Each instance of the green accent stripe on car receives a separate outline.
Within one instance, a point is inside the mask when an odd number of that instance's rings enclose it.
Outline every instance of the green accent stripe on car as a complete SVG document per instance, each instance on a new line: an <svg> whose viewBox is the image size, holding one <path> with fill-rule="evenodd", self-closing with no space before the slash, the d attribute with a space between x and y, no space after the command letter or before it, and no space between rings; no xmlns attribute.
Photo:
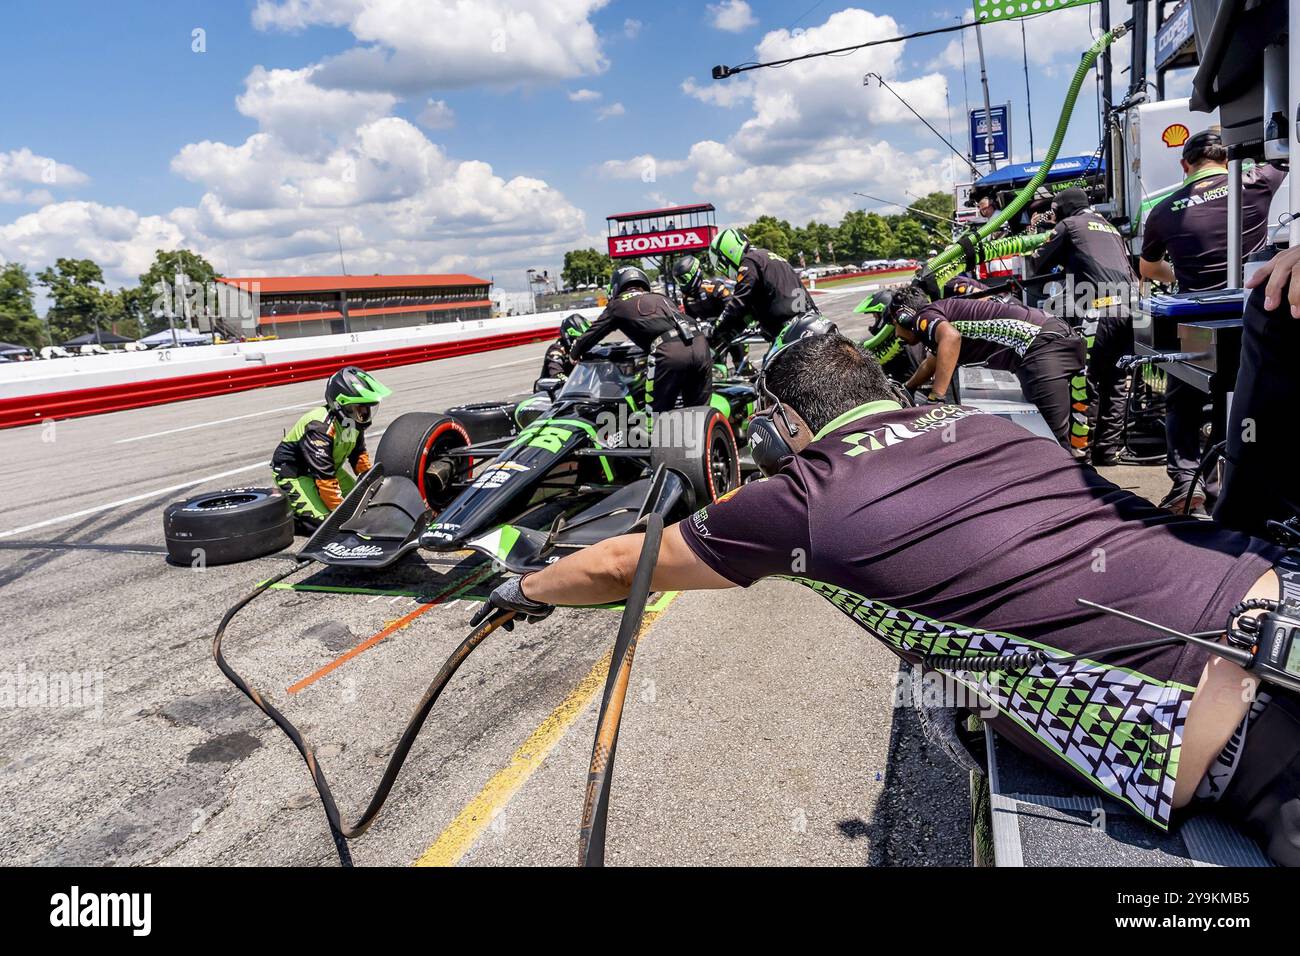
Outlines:
<svg viewBox="0 0 1300 956"><path fill-rule="evenodd" d="M717 410L722 413L725 417L730 418L732 411L732 407L730 401L721 394L713 393L710 400L710 405Z"/></svg>

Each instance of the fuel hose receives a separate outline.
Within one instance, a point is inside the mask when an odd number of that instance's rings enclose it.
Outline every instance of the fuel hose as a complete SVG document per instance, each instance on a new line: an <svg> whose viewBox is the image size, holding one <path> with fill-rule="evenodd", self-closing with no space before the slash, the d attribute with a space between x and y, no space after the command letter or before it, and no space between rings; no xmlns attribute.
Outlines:
<svg viewBox="0 0 1300 956"><path fill-rule="evenodd" d="M655 512L644 517L645 530L642 548L616 638L599 714L588 775L578 840L579 864L588 867L602 867L604 863L606 828L617 741L639 633L658 557L663 528L663 518Z"/></svg>

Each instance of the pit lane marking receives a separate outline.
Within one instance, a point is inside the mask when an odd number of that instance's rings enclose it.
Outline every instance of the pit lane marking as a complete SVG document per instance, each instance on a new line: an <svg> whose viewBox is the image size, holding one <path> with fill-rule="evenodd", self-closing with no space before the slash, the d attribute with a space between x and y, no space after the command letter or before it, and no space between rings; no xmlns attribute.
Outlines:
<svg viewBox="0 0 1300 956"><path fill-rule="evenodd" d="M523 364L534 363L537 361L536 357L530 357L524 359L503 363L496 364L488 366L486 370L494 370Z"/></svg>
<svg viewBox="0 0 1300 956"><path fill-rule="evenodd" d="M372 636L286 689L287 694L296 694L405 627L417 618L448 599L457 597L464 591L483 581L495 571L490 562L458 579L421 606L388 625Z"/></svg>
<svg viewBox="0 0 1300 956"><path fill-rule="evenodd" d="M238 416L178 427L162 431L115 440L114 444L129 443L172 434L266 415L321 404L319 401L308 401L274 408Z"/></svg>
<svg viewBox="0 0 1300 956"><path fill-rule="evenodd" d="M613 656L611 646L559 705L546 717L513 754L506 766L496 773L457 815L438 837L414 862L414 866L453 866L458 863L543 762L604 687ZM655 605L658 610L646 614L637 636L639 642L659 617L681 593L667 591Z"/></svg>

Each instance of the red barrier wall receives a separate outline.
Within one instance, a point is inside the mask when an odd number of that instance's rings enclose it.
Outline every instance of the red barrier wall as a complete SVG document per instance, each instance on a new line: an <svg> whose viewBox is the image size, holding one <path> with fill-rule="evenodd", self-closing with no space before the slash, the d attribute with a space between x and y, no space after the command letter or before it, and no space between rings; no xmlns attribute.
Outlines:
<svg viewBox="0 0 1300 956"><path fill-rule="evenodd" d="M36 423L48 418L60 419L98 414L327 377L335 371L349 365L357 365L369 370L413 364L547 340L558 335L558 328L554 327L455 341L264 365L251 364L244 368L4 399L0 399L0 429Z"/></svg>

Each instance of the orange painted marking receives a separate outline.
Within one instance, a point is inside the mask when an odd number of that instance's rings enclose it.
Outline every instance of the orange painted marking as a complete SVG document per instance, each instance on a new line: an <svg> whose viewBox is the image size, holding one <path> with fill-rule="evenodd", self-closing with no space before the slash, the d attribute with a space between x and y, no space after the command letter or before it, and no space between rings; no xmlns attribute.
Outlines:
<svg viewBox="0 0 1300 956"><path fill-rule="evenodd" d="M452 596L489 577L493 569L488 565L475 571L451 585L434 597L430 602L421 605L409 613L386 626L380 631L306 677L287 688L287 694L295 694L321 679L352 659L379 643L394 633L404 628L417 618Z"/></svg>

